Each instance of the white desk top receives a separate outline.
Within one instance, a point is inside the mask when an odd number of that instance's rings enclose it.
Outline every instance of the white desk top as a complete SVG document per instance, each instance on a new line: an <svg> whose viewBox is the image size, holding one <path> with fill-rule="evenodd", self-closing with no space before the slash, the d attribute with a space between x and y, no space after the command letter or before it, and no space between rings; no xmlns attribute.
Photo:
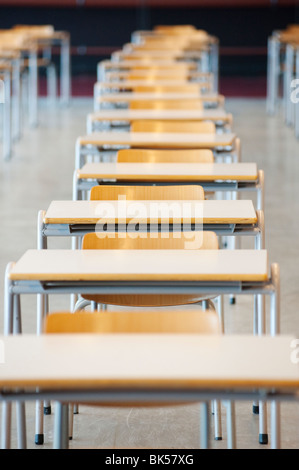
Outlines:
<svg viewBox="0 0 299 470"><path fill-rule="evenodd" d="M145 181L149 181L153 180L160 181L210 181L221 180L248 181L257 180L258 174L257 165L254 163L239 163L231 164L205 163L201 164L185 163L119 163L110 162L106 163L87 163L81 169L77 170L78 178L86 179L90 178Z"/></svg>
<svg viewBox="0 0 299 470"><path fill-rule="evenodd" d="M124 202L112 201L104 200L106 201L52 201L45 215L44 220L44 224L96 224L99 220L99 218L107 220L107 223L125 219L127 222L133 219L141 222L138 223L146 223L154 218L153 216L156 210L158 204L160 208L159 213L159 220L172 223L175 219L185 220L191 218L192 222L201 222L207 224L219 223L225 224L232 223L253 224L257 222L257 218L252 200L215 200L193 201L133 201L127 200L124 208ZM169 213L164 210L166 204L169 209Z"/></svg>
<svg viewBox="0 0 299 470"><path fill-rule="evenodd" d="M92 120L123 120L127 121L138 120L180 120L221 120L228 119L229 115L224 109L218 108L213 109L193 110L142 110L120 109L114 109L108 110L104 109L98 112L89 114L88 118Z"/></svg>
<svg viewBox="0 0 299 470"><path fill-rule="evenodd" d="M82 145L124 145L134 147L138 147L140 146L152 148L160 148L164 147L169 148L210 148L232 146L236 138L235 133L225 133L221 134L215 133L208 134L204 133L167 133L145 132L120 132L109 131L105 132L96 132L83 136L78 137L77 141Z"/></svg>
<svg viewBox="0 0 299 470"><path fill-rule="evenodd" d="M234 388L239 389L269 387L299 388L299 365L291 362L291 354L294 350L291 344L293 338L288 336L258 337L251 335L219 335L215 336L191 334L139 334L65 334L0 336L0 346L4 352L4 363L0 365L0 387L5 387L63 389L71 388L78 390L115 387L119 389L132 386L144 386L160 388L216 389Z"/></svg>
<svg viewBox="0 0 299 470"><path fill-rule="evenodd" d="M199 99L205 101L218 101L219 99L223 99L223 95L212 93L208 93L202 94L198 91L199 92L165 92L161 93L157 92L127 92L109 93L94 97L99 102L125 102L141 100L190 100Z"/></svg>
<svg viewBox="0 0 299 470"><path fill-rule="evenodd" d="M151 280L160 281L171 280L180 281L263 281L268 279L268 259L266 250L204 250L194 249L172 250L58 250L28 250L13 266L9 276L13 280L37 280L52 281L82 280L95 281L114 280L147 281ZM186 243L193 244L195 239L185 237Z"/></svg>

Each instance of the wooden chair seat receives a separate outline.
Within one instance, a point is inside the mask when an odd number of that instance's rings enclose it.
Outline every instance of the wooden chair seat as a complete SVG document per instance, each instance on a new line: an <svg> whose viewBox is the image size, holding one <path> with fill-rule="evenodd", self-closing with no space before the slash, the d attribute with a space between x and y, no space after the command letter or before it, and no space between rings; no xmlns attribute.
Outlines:
<svg viewBox="0 0 299 470"><path fill-rule="evenodd" d="M216 133L216 128L215 123L210 121L191 121L185 120L179 121L168 121L164 120L160 121L156 120L137 120L131 122L130 130L133 132L153 132L162 133L166 132L175 133Z"/></svg>
<svg viewBox="0 0 299 470"><path fill-rule="evenodd" d="M182 232L179 238L173 232L169 232L164 239L165 234L157 233L157 237L151 238L149 232L145 238L137 236L133 238L130 233L121 234L119 237L118 233L108 234L88 233L83 238L82 245L82 249L123 250L137 249L142 250L155 249L172 250L175 257L175 250L185 249L186 240L190 242L190 238L186 238ZM83 299L100 304L138 307L156 307L175 306L201 302L203 300L211 298L211 296L195 295L101 295L90 295L82 294ZM212 232L205 231L197 234L201 241L201 245L198 249L218 249L218 240L216 234Z"/></svg>
<svg viewBox="0 0 299 470"><path fill-rule="evenodd" d="M131 100L129 104L129 109L142 109L147 110L145 109L164 110L194 110L192 109L201 110L204 108L202 99L198 98L193 100L190 99L180 100L175 99L171 100L159 100L161 99L153 100Z"/></svg>
<svg viewBox="0 0 299 470"><path fill-rule="evenodd" d="M212 150L208 149L194 149L180 150L146 149L120 149L117 154L117 162L122 163L214 163L214 156Z"/></svg>
<svg viewBox="0 0 299 470"><path fill-rule="evenodd" d="M44 334L58 334L62 333L79 334L93 333L96 334L148 334L152 333L161 334L165 333L182 334L203 334L216 335L221 334L220 322L217 314L212 305L207 310L203 311L199 309L194 310L176 311L167 311L161 312L156 310L148 312L141 311L103 312L99 313L79 312L74 313L64 312L58 312L47 314L44 324ZM116 402L109 403L105 402L88 403L80 402L81 405L93 406L144 407L174 406L185 404L182 402L168 402L156 403L144 402L145 403L128 402L124 403Z"/></svg>

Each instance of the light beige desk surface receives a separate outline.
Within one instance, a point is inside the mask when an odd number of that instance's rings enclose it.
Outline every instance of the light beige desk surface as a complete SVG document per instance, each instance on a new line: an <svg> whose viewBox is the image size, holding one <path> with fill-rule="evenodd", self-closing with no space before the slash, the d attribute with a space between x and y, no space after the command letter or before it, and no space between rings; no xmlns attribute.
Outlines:
<svg viewBox="0 0 299 470"><path fill-rule="evenodd" d="M237 180L248 181L256 180L258 176L257 165L254 163L237 163L233 164L211 163L196 164L190 163L119 163L109 162L107 163L86 163L81 169L77 170L77 174L78 178L87 179L110 179L125 180L148 181L154 180L167 181L194 181Z"/></svg>
<svg viewBox="0 0 299 470"><path fill-rule="evenodd" d="M109 131L105 132L95 132L87 135L78 137L77 141L82 145L118 145L136 147L140 146L147 147L183 148L210 148L230 146L234 144L236 137L235 133L212 134L200 133L171 133L141 132L120 132Z"/></svg>
<svg viewBox="0 0 299 470"><path fill-rule="evenodd" d="M122 109L102 110L99 112L89 114L88 118L95 121L96 120L102 121L107 120L131 121L136 120L171 120L227 120L231 116L223 109L218 108L214 109L192 110L140 110Z"/></svg>
<svg viewBox="0 0 299 470"><path fill-rule="evenodd" d="M194 201L155 201L127 200L125 208L125 218L127 222L133 218L145 223L152 219L155 207L159 204L161 208L167 204L169 208L169 216L165 215L165 210L160 212L159 220L167 222L171 222L175 219L185 220L189 218L189 212L187 212L190 208L190 217L192 221L198 221L207 224L218 223L223 224L232 223L253 224L257 222L257 219L252 200L216 200ZM124 204L122 201L120 206L118 201L106 201L52 201L45 215L44 220L44 224L96 224L100 218L108 221L118 221L119 218L123 219L123 212ZM111 213L116 215L114 219L111 218Z"/></svg>
<svg viewBox="0 0 299 470"><path fill-rule="evenodd" d="M199 99L203 101L218 101L223 99L223 95L216 94L212 93L207 93L201 94L199 90L197 93L191 92L192 93L186 92L185 93L179 92L165 92L161 93L157 92L135 92L127 92L109 93L100 95L95 97L97 102L126 102L142 100L143 101L147 100L151 101L156 100L193 100Z"/></svg>
<svg viewBox="0 0 299 470"><path fill-rule="evenodd" d="M285 387L294 389L299 387L299 371L298 364L292 364L291 355L294 349L291 344L293 338L289 336L271 336L255 337L251 335L223 335L215 336L191 334L139 334L64 334L0 336L0 346L4 350L5 362L0 365L0 387L13 388L38 387L52 389L71 389L80 390L96 388L123 387L137 386L181 388L222 389L229 387L240 389L268 387L272 388Z"/></svg>
<svg viewBox="0 0 299 470"><path fill-rule="evenodd" d="M48 281L87 280L91 281L118 280L143 281L152 280L161 281L165 280L224 281L263 281L268 279L268 258L266 250L200 250L196 249L170 250L58 250L48 250L28 250L12 267L9 277L13 280L43 280ZM188 244L194 239L186 238Z"/></svg>

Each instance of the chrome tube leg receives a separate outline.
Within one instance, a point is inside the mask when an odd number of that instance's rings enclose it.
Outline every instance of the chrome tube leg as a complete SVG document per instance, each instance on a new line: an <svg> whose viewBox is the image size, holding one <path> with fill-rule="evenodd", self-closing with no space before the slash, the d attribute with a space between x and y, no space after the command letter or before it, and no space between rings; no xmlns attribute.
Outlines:
<svg viewBox="0 0 299 470"><path fill-rule="evenodd" d="M27 449L26 430L26 421L25 402L16 401L16 406L17 427L18 443L18 449ZM21 334L22 332L21 310L20 295L14 295L14 309L13 332L15 334Z"/></svg>
<svg viewBox="0 0 299 470"><path fill-rule="evenodd" d="M12 123L13 130L12 132L14 140L19 140L21 133L21 79L20 70L20 60L19 58L14 61L13 66L13 76L12 85L13 89L12 93L13 97L13 107L12 114L13 120L12 118L13 125Z"/></svg>
<svg viewBox="0 0 299 470"><path fill-rule="evenodd" d="M283 105L284 119L287 126L292 126L294 122L293 113L293 104L290 98L291 82L292 82L294 66L294 48L291 44L287 44L285 58L286 56L285 64L285 68L283 76L284 77L283 88Z"/></svg>
<svg viewBox="0 0 299 470"><path fill-rule="evenodd" d="M281 445L280 429L281 425L280 420L280 403L276 401L273 400L271 403L271 448L274 449L280 449Z"/></svg>
<svg viewBox="0 0 299 470"><path fill-rule="evenodd" d="M299 136L299 99L297 98L294 104L295 112L295 135L298 140ZM297 46L296 48L295 67L296 72L295 73L296 78L298 81L299 77L299 49Z"/></svg>
<svg viewBox="0 0 299 470"><path fill-rule="evenodd" d="M73 434L73 422L74 406L75 405L71 404L69 406L68 424L68 439L71 440L72 440Z"/></svg>
<svg viewBox="0 0 299 470"><path fill-rule="evenodd" d="M14 296L11 291L12 285L9 275L14 263L9 263L6 268L5 274L4 297L4 335L8 335L13 334L13 328L14 306ZM9 402L4 402L2 405L2 421L1 425L2 429L1 436L1 449L10 449L11 445L11 426L12 404Z"/></svg>
<svg viewBox="0 0 299 470"><path fill-rule="evenodd" d="M41 401L37 401L36 404L35 436L35 445L43 445L44 441L44 422L43 418L44 412L44 403ZM37 335L42 334L43 330L43 324L48 305L47 306L48 301L46 296L43 294L37 294ZM44 221L45 211L40 210L38 214L37 225L37 249L47 249L47 238L43 236L44 225Z"/></svg>
<svg viewBox="0 0 299 470"><path fill-rule="evenodd" d="M219 85L219 45L218 40L215 40L211 47L211 70L213 77L213 89L214 93L218 93Z"/></svg>
<svg viewBox="0 0 299 470"><path fill-rule="evenodd" d="M274 336L280 333L280 274L279 265L274 262L271 266L271 278L273 283L274 289L271 295L271 301L270 314L271 318L270 331L271 335ZM280 425L280 405L278 401L273 400L271 403L271 445L272 449L279 449L280 447L281 434Z"/></svg>
<svg viewBox="0 0 299 470"><path fill-rule="evenodd" d="M218 441L222 440L222 432L221 413L221 402L217 400L214 400L213 404L214 416L214 439Z"/></svg>
<svg viewBox="0 0 299 470"><path fill-rule="evenodd" d="M274 115L277 109L277 103L278 99L280 67L279 59L280 51L280 44L278 40L272 37L268 39L268 59L267 82L267 114Z"/></svg>
<svg viewBox="0 0 299 470"><path fill-rule="evenodd" d="M236 449L236 438L235 417L235 403L231 401L226 402L227 412L227 448L230 449Z"/></svg>
<svg viewBox="0 0 299 470"><path fill-rule="evenodd" d="M264 214L264 199L265 187L264 176L264 172L263 170L259 170L258 174L258 178L257 197L257 201L256 206L257 210L261 210Z"/></svg>
<svg viewBox="0 0 299 470"><path fill-rule="evenodd" d="M201 412L200 417L201 415L200 436L200 448L203 449L208 449L209 447L209 403L205 402L201 404Z"/></svg>
<svg viewBox="0 0 299 470"><path fill-rule="evenodd" d="M55 408L54 432L54 441L53 445L54 449L68 449L68 405L57 402Z"/></svg>
<svg viewBox="0 0 299 470"><path fill-rule="evenodd" d="M69 37L62 39L61 48L61 85L60 98L61 104L65 105L69 105L71 92L71 86L70 79L71 81L70 72L70 41Z"/></svg>
<svg viewBox="0 0 299 470"><path fill-rule="evenodd" d="M17 427L18 435L18 449L25 449L27 448L26 429L26 417L25 408L25 404L26 403L17 401L16 404Z"/></svg>
<svg viewBox="0 0 299 470"><path fill-rule="evenodd" d="M8 160L11 158L12 148L12 141L11 118L11 95L10 74L5 72L4 87L4 102L3 107L4 105L3 122L3 156L4 160Z"/></svg>
<svg viewBox="0 0 299 470"><path fill-rule="evenodd" d="M1 425L2 429L1 434L1 449L10 449L11 447L11 423L12 407L11 403L5 402L2 405L2 421Z"/></svg>
<svg viewBox="0 0 299 470"><path fill-rule="evenodd" d="M38 77L37 54L37 49L32 49L29 54L29 122L31 127L36 127L38 123Z"/></svg>
<svg viewBox="0 0 299 470"><path fill-rule="evenodd" d="M55 66L54 64L50 64L47 68L47 94L48 100L50 105L54 105L56 101L57 91L56 71Z"/></svg>

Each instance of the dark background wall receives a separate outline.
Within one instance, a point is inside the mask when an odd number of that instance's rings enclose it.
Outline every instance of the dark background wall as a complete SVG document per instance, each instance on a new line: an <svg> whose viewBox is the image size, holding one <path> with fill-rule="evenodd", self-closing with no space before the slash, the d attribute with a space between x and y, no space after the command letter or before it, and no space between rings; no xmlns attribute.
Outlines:
<svg viewBox="0 0 299 470"><path fill-rule="evenodd" d="M125 42L129 42L132 30L150 29L157 24L192 24L217 36L220 41L220 72L222 76L232 76L236 75L251 76L264 75L266 71L267 38L274 29L283 29L290 23L299 23L299 2L284 0L227 0L187 0L183 1L175 0L105 0L47 0L43 1L9 0L0 0L0 28L9 28L16 24L53 24L57 30L67 30L71 32L72 54L72 70L74 75L83 74L94 74L99 60L109 57L112 51L120 48Z"/></svg>

